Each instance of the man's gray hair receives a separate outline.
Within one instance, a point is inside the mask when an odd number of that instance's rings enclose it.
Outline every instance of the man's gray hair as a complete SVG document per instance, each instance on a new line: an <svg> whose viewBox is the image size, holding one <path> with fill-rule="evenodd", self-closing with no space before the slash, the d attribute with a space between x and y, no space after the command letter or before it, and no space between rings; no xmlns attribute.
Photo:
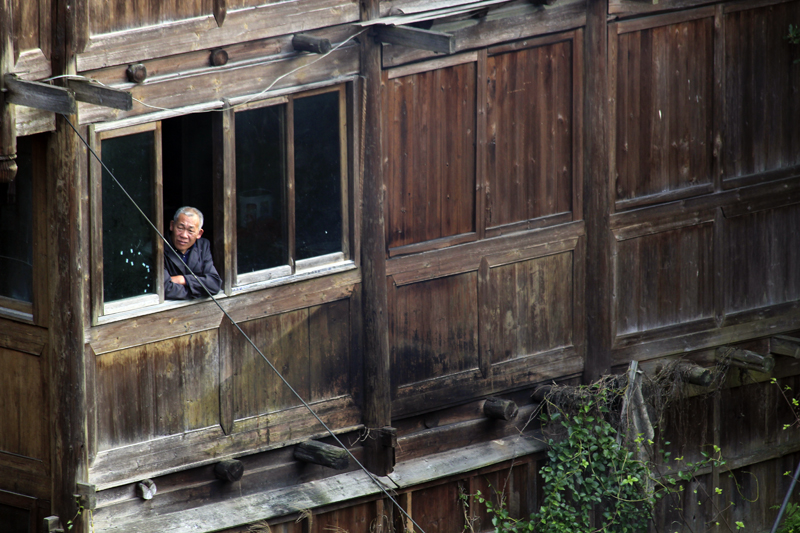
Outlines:
<svg viewBox="0 0 800 533"><path fill-rule="evenodd" d="M198 209L190 206L185 206L178 209L175 214L173 220L177 223L180 215L194 216L198 217L199 221L199 228L197 229L202 229L203 225L204 219L202 212Z"/></svg>

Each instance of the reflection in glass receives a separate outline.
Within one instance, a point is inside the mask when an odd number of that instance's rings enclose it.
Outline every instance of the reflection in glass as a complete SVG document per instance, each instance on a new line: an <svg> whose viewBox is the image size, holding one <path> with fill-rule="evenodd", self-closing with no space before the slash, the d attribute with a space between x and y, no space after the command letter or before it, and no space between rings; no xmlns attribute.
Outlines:
<svg viewBox="0 0 800 533"><path fill-rule="evenodd" d="M103 256L104 301L107 302L140 295L156 293L155 250L152 229L104 168L102 176ZM102 140L101 148L102 160L149 219L153 219L152 205L154 158L154 132L145 132L131 135Z"/></svg>
<svg viewBox="0 0 800 533"><path fill-rule="evenodd" d="M235 115L236 161L237 221L237 273L246 273L288 264L288 251L283 189L286 170L284 131L285 105L281 105L242 111Z"/></svg>
<svg viewBox="0 0 800 533"><path fill-rule="evenodd" d="M33 245L32 214L33 209L32 190L33 171L32 142L28 137L19 137L17 141L17 158L18 172L13 182L0 184L0 296L28 302L32 302L32 267Z"/></svg>
<svg viewBox="0 0 800 533"><path fill-rule="evenodd" d="M342 230L340 165L339 92L331 92L294 100L295 179L296 245L297 259L303 259L341 251Z"/></svg>

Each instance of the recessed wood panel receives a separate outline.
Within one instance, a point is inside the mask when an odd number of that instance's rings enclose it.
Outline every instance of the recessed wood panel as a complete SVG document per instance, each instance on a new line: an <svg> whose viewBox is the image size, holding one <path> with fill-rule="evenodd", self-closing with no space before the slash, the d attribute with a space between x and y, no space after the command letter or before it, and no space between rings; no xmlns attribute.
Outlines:
<svg viewBox="0 0 800 533"><path fill-rule="evenodd" d="M12 0L11 9L13 20L13 46L17 57L22 51L40 49L48 50L49 37L47 33L51 30L48 26L49 22L51 4L49 0Z"/></svg>
<svg viewBox="0 0 800 533"><path fill-rule="evenodd" d="M353 389L350 377L351 366L350 349L350 321L349 300L341 300L331 303L242 323L242 329L303 399L310 402L349 394ZM264 360L237 331L232 334L234 418L241 419L301 405L301 403Z"/></svg>
<svg viewBox="0 0 800 533"><path fill-rule="evenodd" d="M219 423L219 369L217 332L213 330L105 354L97 358L96 373L96 400L98 449L102 450L144 441L157 437L177 434L214 425Z"/></svg>
<svg viewBox="0 0 800 533"><path fill-rule="evenodd" d="M563 42L491 56L487 59L487 166L486 223L488 228L564 212L571 211L573 167L573 62L574 58L573 41Z"/></svg>
<svg viewBox="0 0 800 533"><path fill-rule="evenodd" d="M617 243L616 290L616 333L620 335L648 330L712 317L714 309L713 294L713 225L709 223L641 236Z"/></svg>
<svg viewBox="0 0 800 533"><path fill-rule="evenodd" d="M388 198L387 243L390 248L474 231L475 191L476 64L471 62L446 68L395 78L387 82L387 104L384 140L387 175Z"/></svg>
<svg viewBox="0 0 800 533"><path fill-rule="evenodd" d="M49 460L48 453L46 426L47 414L41 365L42 358L0 347L0 414L0 451L41 460Z"/></svg>
<svg viewBox="0 0 800 533"><path fill-rule="evenodd" d="M523 356L571 345L573 337L573 308L574 300L573 271L573 253L569 252L533 259L523 262L497 267L490 270L490 305L492 309L491 341L492 362L496 363Z"/></svg>
<svg viewBox="0 0 800 533"><path fill-rule="evenodd" d="M789 22L800 20L800 2L795 1L726 14L724 18L726 36L725 43L725 71L724 88L725 136L722 144L724 156L722 160L723 174L728 178L748 175L788 166L800 164L800 100L796 91L800 83L800 67L794 63L799 57L796 45L790 45L786 39Z"/></svg>
<svg viewBox="0 0 800 533"><path fill-rule="evenodd" d="M616 157L616 168L612 170L616 179L616 200L623 200L683 189L712 182L712 150L714 58L713 18L709 17L691 21L619 34L616 58L616 84L614 88L616 104L616 145L612 147Z"/></svg>
<svg viewBox="0 0 800 533"><path fill-rule="evenodd" d="M391 373L394 387L443 376L478 367L477 273L471 272L390 289L390 321L390 336L392 364Z"/></svg>
<svg viewBox="0 0 800 533"><path fill-rule="evenodd" d="M800 205L796 204L784 208L761 211L748 215L725 219L725 275L724 288L726 313L764 307L800 299Z"/></svg>

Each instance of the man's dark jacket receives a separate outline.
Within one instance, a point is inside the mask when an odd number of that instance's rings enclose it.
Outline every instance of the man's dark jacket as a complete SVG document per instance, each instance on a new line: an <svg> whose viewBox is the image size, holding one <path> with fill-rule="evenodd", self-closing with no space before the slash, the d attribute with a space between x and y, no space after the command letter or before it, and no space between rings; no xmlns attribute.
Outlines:
<svg viewBox="0 0 800 533"><path fill-rule="evenodd" d="M165 295L165 299L192 299L209 296L198 280L202 281L212 295L220 291L221 279L214 266L210 251L210 244L208 240L199 237L194 245L188 250L186 264L197 277L193 276L176 253L171 250L165 250L165 258L164 263ZM174 283L170 280L170 276L183 275L186 280L186 286Z"/></svg>

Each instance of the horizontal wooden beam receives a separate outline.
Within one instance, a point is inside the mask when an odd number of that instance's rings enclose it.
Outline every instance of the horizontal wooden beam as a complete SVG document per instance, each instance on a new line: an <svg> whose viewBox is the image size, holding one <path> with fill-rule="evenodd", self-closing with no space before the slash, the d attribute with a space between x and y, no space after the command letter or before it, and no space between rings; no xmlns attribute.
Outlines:
<svg viewBox="0 0 800 533"><path fill-rule="evenodd" d="M346 469L349 465L349 455L345 449L318 441L311 440L298 444L294 450L294 458L300 461L316 464L339 470Z"/></svg>
<svg viewBox="0 0 800 533"><path fill-rule="evenodd" d="M775 335L770 340L770 352L774 354L782 355L800 359L800 339L783 335Z"/></svg>
<svg viewBox="0 0 800 533"><path fill-rule="evenodd" d="M441 53L450 54L454 53L456 46L455 37L451 34L416 28L408 26L389 26L381 25L376 27L375 31L376 38L383 42L418 49Z"/></svg>
<svg viewBox="0 0 800 533"><path fill-rule="evenodd" d="M76 114L77 108L73 92L67 89L39 82L22 80L13 74L6 74L4 78L4 84L7 91L6 96L6 102L63 114Z"/></svg>
<svg viewBox="0 0 800 533"><path fill-rule="evenodd" d="M109 88L96 83L85 80L68 79L67 85L74 93L76 100L106 107L128 111L132 109L132 95L128 92L121 90Z"/></svg>
<svg viewBox="0 0 800 533"><path fill-rule="evenodd" d="M727 362L731 365L749 370L754 370L759 372L768 373L772 371L775 364L774 359L771 355L763 356L754 352L747 350L730 346L722 346L717 348L715 355L718 361Z"/></svg>
<svg viewBox="0 0 800 533"><path fill-rule="evenodd" d="M297 51L303 51L321 54L327 53L331 50L332 46L329 39L316 37L305 34L294 34L292 41L292 46Z"/></svg>

